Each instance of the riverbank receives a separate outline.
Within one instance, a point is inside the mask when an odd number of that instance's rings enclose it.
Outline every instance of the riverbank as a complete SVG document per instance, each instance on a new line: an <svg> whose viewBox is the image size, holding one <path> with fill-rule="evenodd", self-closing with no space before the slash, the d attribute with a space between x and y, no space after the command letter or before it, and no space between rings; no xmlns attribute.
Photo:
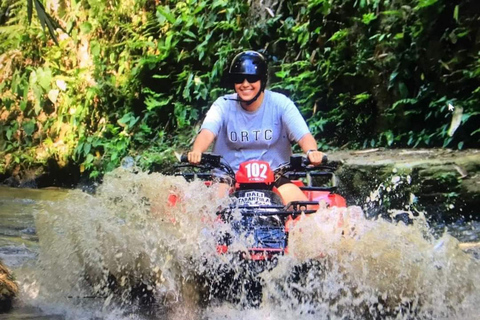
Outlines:
<svg viewBox="0 0 480 320"><path fill-rule="evenodd" d="M11 309L14 298L18 295L18 287L14 280L12 275L9 269L5 266L0 259L0 313L5 312Z"/></svg>
<svg viewBox="0 0 480 320"><path fill-rule="evenodd" d="M337 174L339 178L339 192L347 197L347 203L361 205L367 203L375 203L377 208L392 209L409 209L424 210L429 212L432 218L447 218L451 220L464 219L474 219L480 217L480 160L480 150L455 151L446 149L404 149L398 150L371 149L359 151L340 151L329 154L329 158L337 167Z"/></svg>

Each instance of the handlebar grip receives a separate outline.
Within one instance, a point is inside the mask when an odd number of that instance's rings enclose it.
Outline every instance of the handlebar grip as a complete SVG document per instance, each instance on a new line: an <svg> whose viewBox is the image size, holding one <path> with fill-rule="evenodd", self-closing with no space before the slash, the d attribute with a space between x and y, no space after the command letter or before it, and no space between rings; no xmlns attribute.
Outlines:
<svg viewBox="0 0 480 320"><path fill-rule="evenodd" d="M328 156L325 154L323 154L322 160L322 164L326 164L328 161Z"/></svg>
<svg viewBox="0 0 480 320"><path fill-rule="evenodd" d="M189 162L188 161L188 155L186 154L182 154L180 157L180 162L185 163Z"/></svg>
<svg viewBox="0 0 480 320"><path fill-rule="evenodd" d="M322 160L320 165L326 165L328 162L328 156L325 154L323 154ZM308 165L312 164L311 163L307 155L304 160L304 164L308 166Z"/></svg>
<svg viewBox="0 0 480 320"><path fill-rule="evenodd" d="M201 165L209 165L214 167L218 167L220 166L220 162L221 156L214 154L206 153L202 153L200 164ZM183 163L188 163L188 155L183 153L180 157L180 162Z"/></svg>

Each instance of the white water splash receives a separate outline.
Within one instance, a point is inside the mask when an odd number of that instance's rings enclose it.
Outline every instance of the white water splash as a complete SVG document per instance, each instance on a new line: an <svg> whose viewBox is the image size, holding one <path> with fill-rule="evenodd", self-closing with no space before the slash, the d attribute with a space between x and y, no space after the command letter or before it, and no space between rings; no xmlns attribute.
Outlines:
<svg viewBox="0 0 480 320"><path fill-rule="evenodd" d="M77 319L82 310L86 318L126 319L332 319L368 318L385 319L445 318L462 319L474 313L480 302L479 262L458 249L458 242L446 233L440 240L433 237L421 216L415 219L413 225L394 224L381 220L366 220L360 207L321 209L311 216L303 217L291 232L289 239L289 254L280 258L277 268L260 273L260 280L263 284L262 303L258 308L245 308L245 296L241 296L235 304L213 301L208 305L202 304L199 275L222 276L221 266L230 264L229 258L216 253L215 235L219 228L229 228L216 222L216 211L229 203L227 199L217 199L215 186L208 188L201 182L186 183L182 177L167 177L159 174L135 173L120 169L107 176L95 196L72 190L64 201L46 202L36 218L41 248L37 271L23 283L32 294L30 300L65 306L67 318ZM141 298L154 296L156 303L145 313L137 311L132 292ZM232 285L245 269L240 265L233 265ZM179 200L174 207L168 202L172 194Z"/></svg>

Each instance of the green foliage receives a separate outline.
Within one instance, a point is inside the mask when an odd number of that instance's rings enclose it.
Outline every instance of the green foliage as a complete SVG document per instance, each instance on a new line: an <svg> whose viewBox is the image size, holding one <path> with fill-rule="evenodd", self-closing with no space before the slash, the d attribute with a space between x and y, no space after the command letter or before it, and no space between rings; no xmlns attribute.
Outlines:
<svg viewBox="0 0 480 320"><path fill-rule="evenodd" d="M270 87L288 94L297 104L323 149L343 147L436 147L463 148L478 147L480 132L477 124L480 117L480 44L478 37L480 14L476 8L476 0L451 1L445 0L343 0L280 1L273 7L265 7L264 2L237 0L172 0L157 2L141 0L121 0L112 2L79 0L49 4L37 19L32 19L32 4L42 8L40 0L5 0L0 6L0 172L42 164L52 157L61 164L73 161L92 177L97 177L119 165L124 156L131 156L144 168L158 168L174 158L173 151L187 150L208 108L215 99L226 92L220 85L225 70L234 54L246 49L263 50L270 61ZM453 115L449 105L462 110L459 127L452 131ZM46 37L41 29L46 26L58 42ZM61 28L51 31L57 21Z"/></svg>
<svg viewBox="0 0 480 320"><path fill-rule="evenodd" d="M281 56L282 64L273 88L286 90L300 106L316 136L332 147L339 147L347 144L351 147L448 147L455 148L478 147L479 133L476 124L479 120L479 75L480 70L478 50L480 43L477 36L480 15L476 1L470 0L455 2L441 0L363 1L340 1L317 0L291 7L289 15L297 18L293 21L284 20L284 25L300 26L305 23L302 19L308 18L308 29L302 30L311 40L305 43L297 40L307 37L293 28L281 28L285 33L281 39L286 39L287 54ZM464 111L459 129L451 136L447 133L453 118L449 104Z"/></svg>

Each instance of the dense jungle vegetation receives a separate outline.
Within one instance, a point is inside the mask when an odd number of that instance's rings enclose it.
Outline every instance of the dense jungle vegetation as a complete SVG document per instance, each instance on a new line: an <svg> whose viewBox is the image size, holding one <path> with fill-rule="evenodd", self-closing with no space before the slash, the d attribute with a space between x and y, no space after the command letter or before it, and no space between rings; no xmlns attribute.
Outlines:
<svg viewBox="0 0 480 320"><path fill-rule="evenodd" d="M295 101L323 149L385 147L444 147L456 149L480 147L480 0L182 0L45 0L0 0L0 174L6 177L22 170L41 168L52 164L78 166L78 171L95 178L118 166L122 158L130 154L142 168L155 169L172 160L174 150L187 150L210 104L229 89L222 88L222 77L230 59L238 52L248 49L261 50L268 57L270 70L270 88L286 93Z"/></svg>

